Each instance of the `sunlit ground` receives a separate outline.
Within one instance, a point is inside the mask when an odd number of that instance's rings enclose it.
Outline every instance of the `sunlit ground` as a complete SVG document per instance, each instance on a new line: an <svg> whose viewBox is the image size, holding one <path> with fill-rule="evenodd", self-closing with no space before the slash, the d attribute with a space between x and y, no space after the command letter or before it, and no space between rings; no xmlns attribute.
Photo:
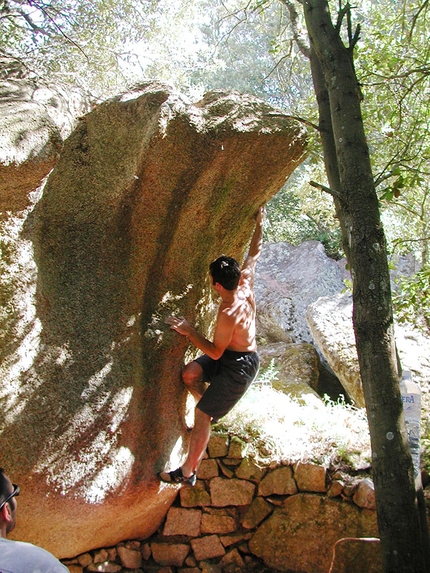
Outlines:
<svg viewBox="0 0 430 573"><path fill-rule="evenodd" d="M298 401L272 388L270 384L256 381L235 408L214 427L214 431L228 431L248 441L248 452L256 458L273 461L293 463L297 461L315 462L326 466L344 464L356 469L368 467L371 459L369 434L365 409L357 409L340 401L336 403L309 395Z"/></svg>

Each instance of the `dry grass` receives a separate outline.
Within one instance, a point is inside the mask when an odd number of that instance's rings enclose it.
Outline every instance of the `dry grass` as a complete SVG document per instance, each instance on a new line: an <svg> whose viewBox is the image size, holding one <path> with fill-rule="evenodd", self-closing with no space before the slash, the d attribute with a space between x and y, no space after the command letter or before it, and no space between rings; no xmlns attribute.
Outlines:
<svg viewBox="0 0 430 573"><path fill-rule="evenodd" d="M270 383L257 380L233 410L214 427L215 431L228 431L248 441L250 454L259 459L281 462L311 461L328 467L332 465L346 465L355 470L367 468L370 464L370 444L367 420L365 410L355 408L340 401L336 403L327 399L321 400L311 395L302 398L300 402L272 388Z"/></svg>

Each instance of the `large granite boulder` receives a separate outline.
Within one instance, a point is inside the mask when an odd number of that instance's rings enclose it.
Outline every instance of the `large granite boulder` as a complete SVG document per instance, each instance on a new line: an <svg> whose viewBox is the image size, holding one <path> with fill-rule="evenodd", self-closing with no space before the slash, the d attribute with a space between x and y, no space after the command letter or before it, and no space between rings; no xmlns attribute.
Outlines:
<svg viewBox="0 0 430 573"><path fill-rule="evenodd" d="M209 261L224 252L241 259L245 254L258 207L274 195L303 158L306 135L302 127L254 97L224 92L208 93L201 102L192 105L163 85L148 84L135 91L104 103L82 118L66 142L60 157L41 194L31 193L36 207L21 210L23 203L15 204L7 186L3 199L10 213L3 228L7 252L0 290L5 311L1 316L1 400L2 463L21 490L17 537L43 546L60 557L73 556L95 547L110 547L122 539L145 538L156 530L176 494L176 487L161 485L155 474L166 465L177 465L183 455L188 435L184 419L186 394L179 376L184 359L192 356L185 339L164 326L163 318L170 313L184 314L204 330L212 303L207 275Z"/></svg>
<svg viewBox="0 0 430 573"><path fill-rule="evenodd" d="M320 399L318 393L319 371L319 356L314 346L307 343L288 343L280 341L259 346L259 352L262 371L266 371L270 378L271 386L277 390L282 392L299 401L305 401L309 397Z"/></svg>
<svg viewBox="0 0 430 573"><path fill-rule="evenodd" d="M89 110L89 102L79 89L63 88L59 86L41 86L27 76L22 67L0 56L0 133L0 219L5 217L6 211L15 211L23 209L30 204L29 193L38 187L57 161L65 138L69 135L76 124L77 116Z"/></svg>
<svg viewBox="0 0 430 573"><path fill-rule="evenodd" d="M334 296L321 298L309 306L306 313L306 318L316 345L338 378L344 389L357 407L364 407L365 403L356 349L352 320L352 295L348 293L338 293ZM414 380L420 384L423 391L423 399L424 407L428 410L430 402L428 391L428 382L430 378L429 336L407 323L395 323L395 329L396 344L403 369L410 370L413 374Z"/></svg>

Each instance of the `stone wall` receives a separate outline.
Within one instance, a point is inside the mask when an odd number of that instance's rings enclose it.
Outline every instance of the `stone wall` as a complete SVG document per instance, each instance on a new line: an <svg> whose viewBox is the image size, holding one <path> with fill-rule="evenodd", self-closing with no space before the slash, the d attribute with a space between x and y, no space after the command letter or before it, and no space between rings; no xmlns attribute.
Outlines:
<svg viewBox="0 0 430 573"><path fill-rule="evenodd" d="M374 539L377 535L376 515L373 483L367 475L355 477L336 469L329 469L309 463L280 464L258 463L246 455L247 444L235 436L213 433L208 446L207 455L200 465L196 487L165 484L165 488L178 488L178 494L157 532L148 539L124 541L115 546L85 553L65 562L72 573L84 573L98 571L109 573L218 573L278 571L308 573L326 573L330 570L382 572L378 543ZM372 543L366 551L361 550L357 570L350 564L330 569L334 544L345 537L356 543L358 538L372 538Z"/></svg>

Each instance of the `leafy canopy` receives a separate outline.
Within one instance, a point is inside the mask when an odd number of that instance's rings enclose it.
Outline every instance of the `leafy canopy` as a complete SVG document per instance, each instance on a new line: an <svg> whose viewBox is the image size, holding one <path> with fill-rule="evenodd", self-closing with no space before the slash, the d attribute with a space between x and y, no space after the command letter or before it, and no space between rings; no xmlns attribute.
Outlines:
<svg viewBox="0 0 430 573"><path fill-rule="evenodd" d="M46 0L0 0L0 54L21 63L41 81L77 84L95 99L105 99L137 82L152 79L167 81L196 100L209 89L233 89L254 94L311 125L318 120L307 60L302 54L307 38L299 9L296 14L288 8L295 0ZM428 1L368 0L355 5L352 13L362 32L355 54L355 63L364 96L363 115L390 249L394 253L416 252L422 264L429 264L430 220L429 149L430 129L429 84ZM297 242L309 237L323 240L331 253L339 253L338 227L329 198L308 185L309 171L313 172L312 178L326 185L317 131L311 129L312 144L307 162L270 205L268 239ZM339 3L332 1L334 11Z"/></svg>

